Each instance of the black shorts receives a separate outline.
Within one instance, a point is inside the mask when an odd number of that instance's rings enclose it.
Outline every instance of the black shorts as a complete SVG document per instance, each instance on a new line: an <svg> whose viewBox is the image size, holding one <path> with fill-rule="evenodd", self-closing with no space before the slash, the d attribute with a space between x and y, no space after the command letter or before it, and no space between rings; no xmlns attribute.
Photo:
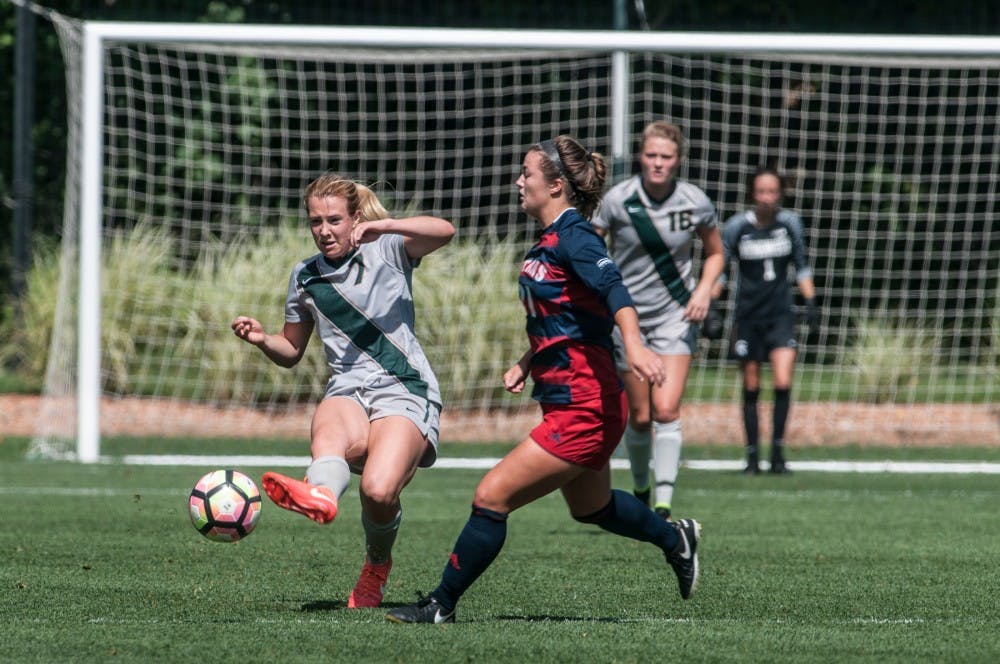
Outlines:
<svg viewBox="0 0 1000 664"><path fill-rule="evenodd" d="M772 350L780 348L798 349L795 334L797 322L793 313L779 318L766 320L750 319L735 321L730 340L730 357L737 360L763 362L767 361Z"/></svg>

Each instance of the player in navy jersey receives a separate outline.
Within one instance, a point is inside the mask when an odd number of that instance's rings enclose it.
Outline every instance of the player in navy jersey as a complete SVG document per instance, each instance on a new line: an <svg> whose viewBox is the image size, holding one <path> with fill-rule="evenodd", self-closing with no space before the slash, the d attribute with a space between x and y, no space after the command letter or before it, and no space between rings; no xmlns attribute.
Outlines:
<svg viewBox="0 0 1000 664"><path fill-rule="evenodd" d="M664 518L670 518L682 447L680 406L696 344L699 324L709 313L712 287L723 269L723 250L714 207L707 195L693 184L676 176L686 153L683 133L676 125L654 120L643 129L639 150L641 173L619 183L608 192L593 223L601 235L608 237L612 256L621 267L624 281L638 310L643 341L662 358L668 378L661 386L642 381L624 362L619 362L630 408L629 422L622 441L629 457L635 495L649 504L652 495L654 510ZM696 238L701 241L704 257L699 276L695 275L693 253ZM655 486L651 486L649 469L652 456Z"/></svg>
<svg viewBox="0 0 1000 664"><path fill-rule="evenodd" d="M600 154L589 152L572 137L563 135L533 146L525 156L517 185L523 210L542 225L541 237L524 258L518 285L525 312L529 350L502 376L506 390L519 394L530 375L534 383L533 397L541 403L543 421L483 478L475 491L470 518L457 538L437 588L414 605L389 611L388 620L404 623L453 623L458 599L497 557L505 541L508 515L516 509L559 489L574 519L637 540L651 542L663 552L678 579L681 596L687 599L695 588L698 576L697 548L701 526L691 518L673 523L662 519L630 493L611 489L609 460L626 424L627 408L613 358L611 335L614 324L620 328L627 362L636 374L657 385L664 380L664 369L659 357L644 347L639 333L638 316L617 267L588 220L599 202L606 175L606 165Z"/></svg>
<svg viewBox="0 0 1000 664"><path fill-rule="evenodd" d="M366 556L360 576L348 599L348 608L378 607L392 563L391 554L402 516L400 494L419 468L432 465L436 457L441 401L437 381L413 332L412 271L423 257L449 242L455 232L451 222L430 216L392 219L369 188L328 172L307 185L304 197L311 232L319 253L298 263L292 271L286 299L284 328L277 334L267 334L258 320L240 315L231 323L236 336L258 347L271 360L282 367L293 367L302 357L314 328L333 372L311 422L311 461L303 481L266 471L261 482L266 493L275 503L324 525L334 519L352 472L360 475L361 518L366 538Z"/></svg>
<svg viewBox="0 0 1000 664"><path fill-rule="evenodd" d="M789 473L784 452L784 436L790 405L790 394L797 351L796 329L792 290L788 278L789 269L794 268L797 285L806 305L809 332L814 334L818 330L819 320L811 269L807 259L802 223L798 215L781 207L784 182L778 170L765 167L757 170L750 178L748 194L752 207L729 218L724 225L722 235L727 265L734 261L738 266L731 344L732 355L740 362L743 386L743 416L746 438L747 474L757 474L759 470L758 400L760 389L761 363L769 361L773 374L774 400L770 473ZM723 276L713 288L713 296L717 298L722 294L725 281Z"/></svg>

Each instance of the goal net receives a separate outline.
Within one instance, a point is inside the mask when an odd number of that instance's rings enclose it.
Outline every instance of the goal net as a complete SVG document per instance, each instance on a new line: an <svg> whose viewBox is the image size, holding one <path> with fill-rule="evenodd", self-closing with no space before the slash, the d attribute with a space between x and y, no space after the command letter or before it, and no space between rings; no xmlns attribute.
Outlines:
<svg viewBox="0 0 1000 664"><path fill-rule="evenodd" d="M301 192L313 177L330 169L371 185L393 213L425 212L453 220L459 236L415 271L417 331L443 388L442 440L512 440L524 436L537 410L530 398L505 394L499 377L526 347L515 283L521 257L537 229L518 209L514 182L527 146L567 132L610 158L617 179L633 172L634 139L647 121L666 118L684 128L691 147L682 175L710 194L722 220L745 207L745 177L760 164L774 165L791 176L785 204L803 216L822 314L821 331L804 342L796 374L789 444L998 442L998 385L1000 236L997 226L999 50L970 55L944 53L932 39L869 55L848 37L809 55L813 41L778 36L753 44L732 35L581 34L432 31L80 23L56 16L67 67L71 143L58 304L34 453L95 460L101 436L307 437L309 417L329 375L317 342L294 370L279 369L228 330L236 314L254 315L272 332L281 328L287 275L295 262L316 252L303 219ZM739 376L722 343L702 340L685 392L684 436L691 441L741 443Z"/></svg>

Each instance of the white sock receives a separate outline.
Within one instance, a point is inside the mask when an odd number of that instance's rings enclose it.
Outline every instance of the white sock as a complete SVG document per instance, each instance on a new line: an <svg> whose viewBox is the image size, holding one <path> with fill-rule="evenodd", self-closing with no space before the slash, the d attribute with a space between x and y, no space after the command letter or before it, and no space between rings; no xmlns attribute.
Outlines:
<svg viewBox="0 0 1000 664"><path fill-rule="evenodd" d="M339 500L350 484L351 478L350 468L343 457L328 455L314 459L306 471L306 478L309 483L318 486L324 486L330 488Z"/></svg>
<svg viewBox="0 0 1000 664"><path fill-rule="evenodd" d="M393 520L386 524L377 524L369 520L366 515L362 512L362 523L364 528L366 541L366 554L369 562L373 564L385 564L391 557L392 548L398 532L401 521L401 509L396 515Z"/></svg>
<svg viewBox="0 0 1000 664"><path fill-rule="evenodd" d="M623 437L623 441L629 458L634 488L638 490L648 489L650 485L650 477L649 472L651 453L651 435L649 431L641 432L634 430L631 426L627 426Z"/></svg>
<svg viewBox="0 0 1000 664"><path fill-rule="evenodd" d="M678 473L682 443L680 420L666 423L653 422L653 463L656 485L654 506L671 506L673 492Z"/></svg>

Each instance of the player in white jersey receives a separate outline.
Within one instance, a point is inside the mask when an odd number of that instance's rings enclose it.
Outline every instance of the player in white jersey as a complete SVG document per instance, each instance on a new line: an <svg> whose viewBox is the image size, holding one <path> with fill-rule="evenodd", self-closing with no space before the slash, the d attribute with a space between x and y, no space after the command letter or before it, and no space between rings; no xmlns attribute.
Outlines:
<svg viewBox="0 0 1000 664"><path fill-rule="evenodd" d="M348 608L379 606L392 562L391 553L401 519L400 495L419 467L431 466L436 458L441 401L437 381L413 332L414 316L411 276L421 258L449 242L455 232L451 222L432 216L392 219L369 188L328 172L307 185L304 197L311 232L319 253L297 264L291 274L285 308L285 323L280 333L269 334L252 317L238 316L231 324L236 336L258 347L271 360L282 367L293 367L302 357L314 328L321 341L332 372L323 399L317 407L311 425L311 460L304 482L269 471L262 478L263 489L277 505L300 513L321 524L331 522L337 515L339 500L349 485L351 471L360 475L361 516L366 538L366 557L359 579L348 599Z"/></svg>
<svg viewBox="0 0 1000 664"><path fill-rule="evenodd" d="M794 268L797 285L805 302L810 333L815 333L820 327L812 271L807 260L802 222L798 215L780 207L784 185L780 173L774 169L763 166L751 176L748 189L752 207L729 218L724 225L722 234L726 263L737 262L738 273L731 344L732 354L740 363L743 381L743 409L747 463L744 472L751 475L759 473L758 413L757 408L760 385L761 364L767 360L771 365L774 390L774 400L770 473L788 473L784 451L784 434L791 402L790 393L797 350L792 290L788 278L789 269ZM712 290L716 299L723 293L724 275Z"/></svg>
<svg viewBox="0 0 1000 664"><path fill-rule="evenodd" d="M657 121L646 126L641 137L639 160L641 172L610 189L592 223L599 232L609 238L611 252L638 311L644 343L661 357L668 379L661 385L650 385L618 362L629 401L629 423L623 439L629 457L635 494L649 503L651 488L649 468L652 455L655 485L654 510L669 519L681 450L680 404L696 343L699 323L709 313L711 287L723 269L723 250L714 206L702 189L676 177L686 152L683 132L673 124ZM704 254L700 277L694 275L692 256L696 236L701 242ZM616 349L620 349L620 337L615 336Z"/></svg>

